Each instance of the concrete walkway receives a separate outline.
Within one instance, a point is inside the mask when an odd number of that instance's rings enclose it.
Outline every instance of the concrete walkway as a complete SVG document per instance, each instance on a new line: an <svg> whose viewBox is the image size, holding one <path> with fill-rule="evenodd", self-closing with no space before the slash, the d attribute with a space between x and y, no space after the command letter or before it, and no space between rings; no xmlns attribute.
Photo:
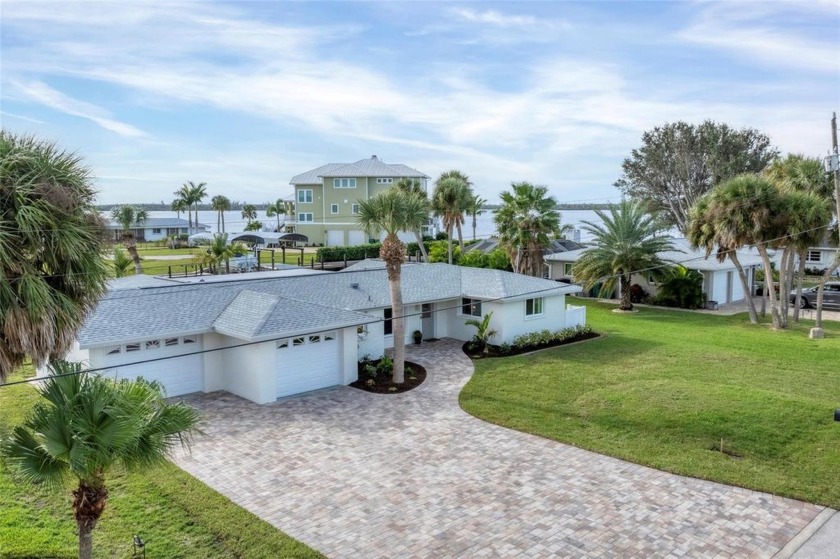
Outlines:
<svg viewBox="0 0 840 559"><path fill-rule="evenodd" d="M374 395L343 386L260 406L223 392L186 398L205 413L205 436L196 441L191 455L176 460L181 467L262 518L332 558L559 557L773 557L824 511L823 507L730 486L673 475L486 423L461 411L457 395L472 373L472 364L460 349L461 341L445 340L409 347L409 359L427 366L429 377L422 387L401 395Z"/></svg>

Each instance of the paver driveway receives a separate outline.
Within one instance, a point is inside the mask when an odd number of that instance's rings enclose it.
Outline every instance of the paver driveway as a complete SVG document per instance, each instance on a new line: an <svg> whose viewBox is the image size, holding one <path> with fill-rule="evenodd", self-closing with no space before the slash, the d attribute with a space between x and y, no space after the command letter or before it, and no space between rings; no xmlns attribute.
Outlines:
<svg viewBox="0 0 840 559"><path fill-rule="evenodd" d="M206 413L205 435L196 442L191 455L177 459L180 466L241 505L291 535L334 558L491 557L771 557L819 513L822 507L751 491L669 474L493 425L469 416L458 406L458 393L474 370L460 349L461 342L443 340L409 348L409 358L428 367L429 378L419 389L400 395L377 395L340 387L260 406L223 392L187 398Z"/></svg>

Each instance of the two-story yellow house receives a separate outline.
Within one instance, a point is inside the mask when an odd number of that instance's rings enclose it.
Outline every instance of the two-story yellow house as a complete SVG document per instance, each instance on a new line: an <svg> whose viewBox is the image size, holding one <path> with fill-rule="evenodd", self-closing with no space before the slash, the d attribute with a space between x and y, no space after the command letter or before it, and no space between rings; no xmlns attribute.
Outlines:
<svg viewBox="0 0 840 559"><path fill-rule="evenodd" d="M387 164L375 156L352 163L330 163L293 177L289 183L295 188L294 198L296 215L295 232L306 235L310 243L331 246L351 246L364 244L370 240L357 223L358 201L367 199L390 188L399 178L414 178L420 180L426 189L429 177L420 171L402 164Z"/></svg>

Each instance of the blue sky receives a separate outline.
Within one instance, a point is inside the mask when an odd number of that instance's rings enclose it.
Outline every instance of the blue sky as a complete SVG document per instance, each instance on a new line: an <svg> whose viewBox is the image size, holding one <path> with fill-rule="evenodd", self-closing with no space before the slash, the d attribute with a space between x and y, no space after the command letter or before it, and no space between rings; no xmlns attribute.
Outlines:
<svg viewBox="0 0 840 559"><path fill-rule="evenodd" d="M405 163L433 176L455 167L470 175L478 192L492 201L514 180L545 184L560 201L604 201L618 198L613 182L621 175L620 164L648 128L679 119L697 123L707 118L766 131L783 151L823 155L830 146L829 116L840 107L840 4L837 0L798 2L378 2L228 2L48 2L4 0L1 17L0 116L5 129L52 139L81 154L94 171L101 203L171 201L173 191L187 180L208 182L208 192L257 203L290 194L289 178L327 162L355 161L375 154L389 163Z"/></svg>

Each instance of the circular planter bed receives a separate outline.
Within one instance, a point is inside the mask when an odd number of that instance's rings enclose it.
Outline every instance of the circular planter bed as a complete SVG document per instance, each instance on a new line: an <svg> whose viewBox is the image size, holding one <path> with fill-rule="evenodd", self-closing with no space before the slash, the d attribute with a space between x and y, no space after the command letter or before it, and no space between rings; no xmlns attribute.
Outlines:
<svg viewBox="0 0 840 559"><path fill-rule="evenodd" d="M493 345L488 345L488 353L485 355L480 348L476 348L474 342L469 341L462 346L464 353L468 355L471 359L479 359L488 357L492 358L514 356L529 353L535 351L569 344L600 337L600 334L593 332L587 332L565 340L552 342L530 346L520 347L509 347L504 350L499 346Z"/></svg>
<svg viewBox="0 0 840 559"><path fill-rule="evenodd" d="M364 391L381 394L395 394L409 391L423 383L426 378L426 371L424 367L408 361L405 362L405 381L399 385L392 382L392 367L390 359L387 359L384 364L382 360L360 361L358 367L358 380L350 384L350 386Z"/></svg>

